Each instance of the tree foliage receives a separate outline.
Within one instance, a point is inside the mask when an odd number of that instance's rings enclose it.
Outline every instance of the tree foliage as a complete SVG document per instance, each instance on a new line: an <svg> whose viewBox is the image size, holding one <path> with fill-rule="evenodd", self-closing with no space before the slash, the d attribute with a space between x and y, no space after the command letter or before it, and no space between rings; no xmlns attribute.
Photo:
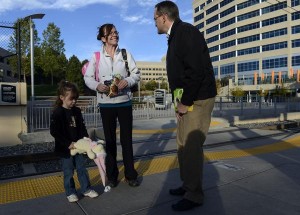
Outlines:
<svg viewBox="0 0 300 215"><path fill-rule="evenodd" d="M20 40L21 42L20 47L21 53L20 53L22 69L22 74L26 76L30 76L30 24L28 18L27 20L23 19L18 19L14 24L14 28L18 29L18 26L20 26ZM18 45L17 47L18 41L18 30L15 30L9 40L8 50L12 53L17 53L18 51ZM18 60L18 56L14 56L9 58L9 62L13 73L15 74L17 72ZM33 29L33 35L34 49L39 46L40 39L38 36L37 30ZM33 25L34 27L34 22L32 19Z"/></svg>
<svg viewBox="0 0 300 215"><path fill-rule="evenodd" d="M243 89L239 87L235 87L237 88L231 89L231 92L232 96L237 97L241 97L245 95L245 91L241 90Z"/></svg>
<svg viewBox="0 0 300 215"><path fill-rule="evenodd" d="M54 76L58 79L60 78L62 72L66 65L63 63L66 63L64 52L65 51L64 46L64 42L61 38L60 40L61 33L59 28L53 23L49 23L47 28L43 33L43 41L41 45L43 52L43 58L42 56L44 75L47 77L51 76L51 82L53 86Z"/></svg>
<svg viewBox="0 0 300 215"><path fill-rule="evenodd" d="M157 83L155 80L151 80L147 82L145 86L146 90L151 90L152 91L156 89L157 89L158 84Z"/></svg>
<svg viewBox="0 0 300 215"><path fill-rule="evenodd" d="M221 91L221 86L222 88L221 81L220 79L216 79L216 83L217 93L218 95Z"/></svg>
<svg viewBox="0 0 300 215"><path fill-rule="evenodd" d="M81 93L85 92L84 91L84 87L85 85L83 77L81 72L82 64L78 58L74 55L69 59L69 62L66 69L66 80L76 83Z"/></svg>

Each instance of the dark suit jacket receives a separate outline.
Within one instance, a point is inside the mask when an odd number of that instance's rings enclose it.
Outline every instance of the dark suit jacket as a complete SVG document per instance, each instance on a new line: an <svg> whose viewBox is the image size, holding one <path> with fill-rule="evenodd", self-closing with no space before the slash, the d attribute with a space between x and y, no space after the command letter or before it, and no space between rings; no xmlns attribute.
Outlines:
<svg viewBox="0 0 300 215"><path fill-rule="evenodd" d="M207 45L203 36L197 28L190 24L183 22L178 18L173 24L168 41L167 62L167 69L168 79L172 92L177 88L183 88L184 92L181 101L183 105L191 106L195 100L203 100L217 96L216 95L216 86L212 64L211 62Z"/></svg>
<svg viewBox="0 0 300 215"><path fill-rule="evenodd" d="M60 156L65 157L69 157L70 155L70 151L68 148L72 142L75 142L80 139L84 137L88 137L88 135L84 122L80 108L76 107L71 108L72 111L75 118L76 125L77 137L76 139L72 139L68 129L70 125L69 126L69 122L67 119L66 113L63 107L57 107L53 112L51 116L50 130L50 134L54 137L55 141L55 152Z"/></svg>

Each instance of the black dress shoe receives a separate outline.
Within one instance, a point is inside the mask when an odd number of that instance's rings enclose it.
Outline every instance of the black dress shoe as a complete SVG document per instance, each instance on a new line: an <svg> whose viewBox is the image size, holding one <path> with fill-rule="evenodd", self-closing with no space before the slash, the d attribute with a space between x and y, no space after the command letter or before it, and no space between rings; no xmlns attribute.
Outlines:
<svg viewBox="0 0 300 215"><path fill-rule="evenodd" d="M127 182L129 186L133 187L137 187L141 184L140 183L137 179L128 180L126 179Z"/></svg>
<svg viewBox="0 0 300 215"><path fill-rule="evenodd" d="M193 209L193 208L201 206L202 204L191 201L187 199L184 199L184 198L178 202L177 203L172 205L172 209L176 211L185 211Z"/></svg>
<svg viewBox="0 0 300 215"><path fill-rule="evenodd" d="M116 187L118 185L118 181L108 181L108 184L105 186L110 186L112 188Z"/></svg>
<svg viewBox="0 0 300 215"><path fill-rule="evenodd" d="M185 190L181 187L180 187L176 189L170 189L169 192L171 195L179 196L183 196L186 192L186 190Z"/></svg>

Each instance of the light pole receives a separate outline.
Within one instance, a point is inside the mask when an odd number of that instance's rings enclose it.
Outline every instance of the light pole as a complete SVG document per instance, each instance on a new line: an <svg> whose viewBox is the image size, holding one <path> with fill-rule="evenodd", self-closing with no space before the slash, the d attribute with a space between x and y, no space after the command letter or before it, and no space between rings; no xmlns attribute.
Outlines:
<svg viewBox="0 0 300 215"><path fill-rule="evenodd" d="M30 47L31 65L31 97L33 100L34 96L34 31L33 33L34 27L34 23L33 25L32 19L41 19L43 18L45 14L33 14L26 17L25 16L25 20L29 20L30 30Z"/></svg>
<svg viewBox="0 0 300 215"><path fill-rule="evenodd" d="M34 30L34 25L32 19L41 19L43 18L45 14L33 14L26 17L25 16L25 20L29 20L30 30L30 47L31 65L31 115L30 119L31 127L31 132L33 132L33 110L34 92Z"/></svg>
<svg viewBox="0 0 300 215"><path fill-rule="evenodd" d="M160 88L161 80L164 78L161 76L159 77L158 78L159 82L158 80L159 86L159 90Z"/></svg>

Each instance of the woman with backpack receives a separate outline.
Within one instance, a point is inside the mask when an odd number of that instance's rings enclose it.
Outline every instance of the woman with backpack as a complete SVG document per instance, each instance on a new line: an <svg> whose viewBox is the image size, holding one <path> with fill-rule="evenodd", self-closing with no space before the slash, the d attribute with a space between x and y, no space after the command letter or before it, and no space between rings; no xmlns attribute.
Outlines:
<svg viewBox="0 0 300 215"><path fill-rule="evenodd" d="M106 144L106 163L108 182L108 186L116 187L118 183L118 178L119 172L116 159L117 155L116 133L117 121L118 120L120 127L120 140L122 148L123 161L125 169L125 178L129 186L136 187L140 184L137 178L138 174L134 167L132 140L132 126L133 122L132 111L132 97L131 88L139 82L140 78L140 73L132 56L129 52L123 53L123 55L118 45L119 39L119 33L113 24L104 24L99 29L97 39L102 42L102 46L100 50L100 57L95 53L89 62L84 75L85 84L91 89L97 91L97 101L99 104Z"/></svg>

